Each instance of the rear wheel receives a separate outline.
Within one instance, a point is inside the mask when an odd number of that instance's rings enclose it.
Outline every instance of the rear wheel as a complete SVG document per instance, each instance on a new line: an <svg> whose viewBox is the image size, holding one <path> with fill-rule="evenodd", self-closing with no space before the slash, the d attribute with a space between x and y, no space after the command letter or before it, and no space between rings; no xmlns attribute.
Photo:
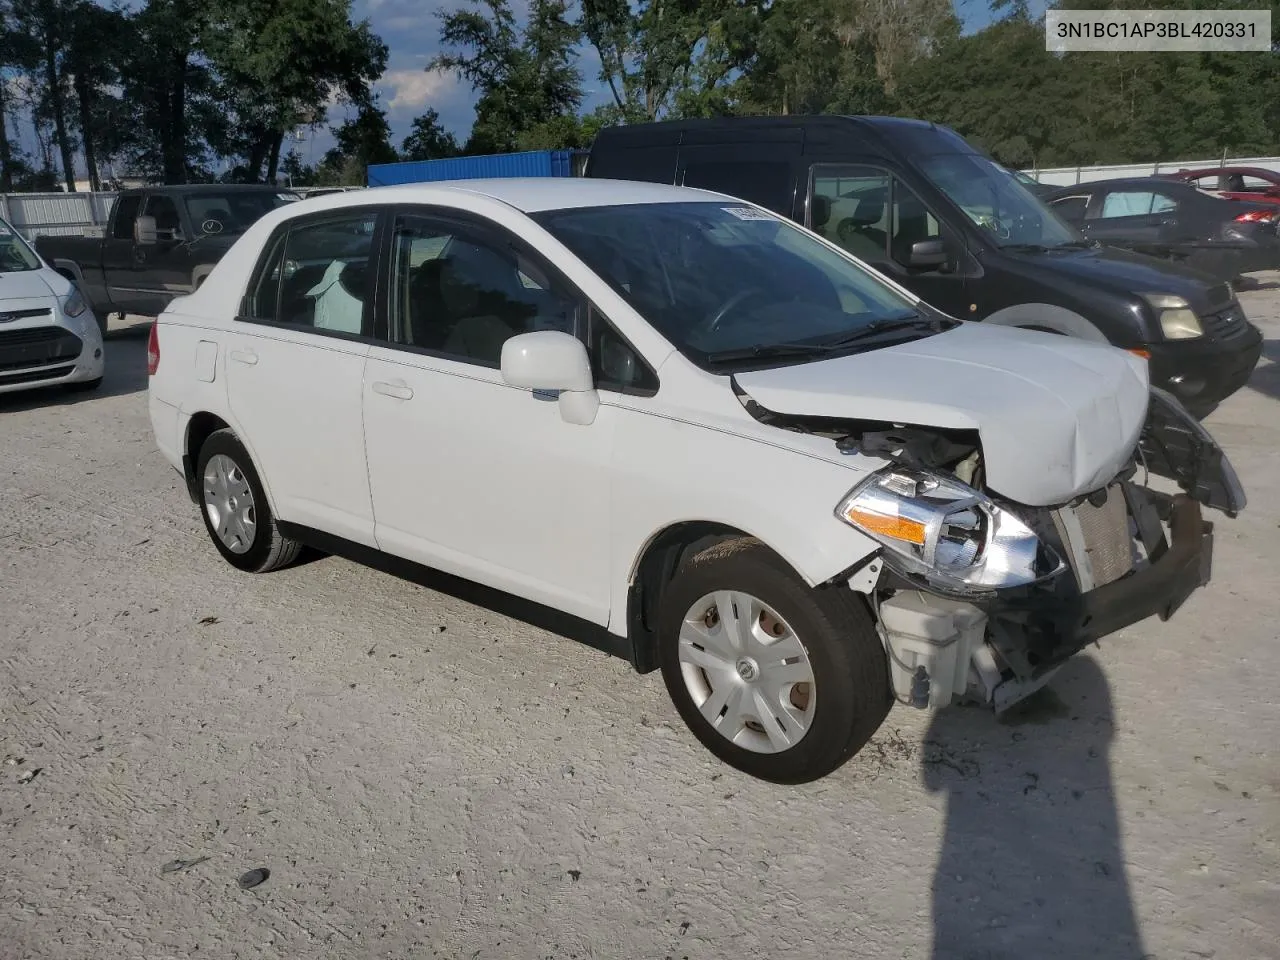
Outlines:
<svg viewBox="0 0 1280 960"><path fill-rule="evenodd" d="M886 656L863 601L845 587L811 589L779 556L755 539L741 538L714 544L687 561L664 593L659 624L660 660L667 689L683 719L700 741L723 761L755 777L781 783L799 783L818 779L838 768L859 750L881 724L891 704Z"/></svg>
<svg viewBox="0 0 1280 960"><path fill-rule="evenodd" d="M206 528L216 548L229 563L241 570L258 573L267 572L291 564L302 550L299 543L282 535L272 514L259 478L247 452L230 429L222 429L211 433L202 446L197 460L196 473L201 493L200 501Z"/></svg>

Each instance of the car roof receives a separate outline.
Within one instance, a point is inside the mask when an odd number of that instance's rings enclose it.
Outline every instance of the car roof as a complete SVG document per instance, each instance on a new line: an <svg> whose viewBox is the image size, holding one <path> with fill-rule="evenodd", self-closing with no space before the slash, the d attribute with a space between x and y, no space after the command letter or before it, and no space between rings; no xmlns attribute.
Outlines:
<svg viewBox="0 0 1280 960"><path fill-rule="evenodd" d="M1195 192L1199 192L1196 187L1181 180L1170 180L1155 176L1146 176L1084 181L1080 183L1060 186L1054 193L1058 194L1072 190L1083 192L1091 192L1101 189L1113 189L1119 187L1154 187L1178 189Z"/></svg>
<svg viewBox="0 0 1280 960"><path fill-rule="evenodd" d="M1280 182L1280 172L1265 168L1249 166L1227 166L1223 167L1189 169L1183 169L1173 176L1193 176L1197 178L1217 174L1229 175L1234 174L1252 175L1262 179L1266 179Z"/></svg>
<svg viewBox="0 0 1280 960"><path fill-rule="evenodd" d="M309 210L323 209L322 205L347 206L354 195L364 202L447 202L450 197L461 193L484 196L528 213L557 209L683 202L714 202L725 199L723 195L691 188L644 182L600 179L549 177L535 178L499 178L441 181L373 187L363 191L323 196L303 201Z"/></svg>
<svg viewBox="0 0 1280 960"><path fill-rule="evenodd" d="M289 193L295 192L292 188L266 184L238 184L205 183L199 184L164 185L158 184L135 188L126 192L160 192L170 194L185 194L215 192L219 193L256 192Z"/></svg>

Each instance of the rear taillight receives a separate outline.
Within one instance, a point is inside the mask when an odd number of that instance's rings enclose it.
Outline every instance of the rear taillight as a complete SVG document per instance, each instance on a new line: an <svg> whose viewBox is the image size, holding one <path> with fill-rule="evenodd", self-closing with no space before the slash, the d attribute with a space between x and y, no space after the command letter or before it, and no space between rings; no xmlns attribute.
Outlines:
<svg viewBox="0 0 1280 960"><path fill-rule="evenodd" d="M1235 218L1236 222L1262 222L1266 223L1274 221L1277 217L1277 212L1266 210L1255 210L1241 214Z"/></svg>
<svg viewBox="0 0 1280 960"><path fill-rule="evenodd" d="M149 335L147 350L147 368L148 376L153 376L156 374L160 360L160 351L158 339L158 322L153 322Z"/></svg>

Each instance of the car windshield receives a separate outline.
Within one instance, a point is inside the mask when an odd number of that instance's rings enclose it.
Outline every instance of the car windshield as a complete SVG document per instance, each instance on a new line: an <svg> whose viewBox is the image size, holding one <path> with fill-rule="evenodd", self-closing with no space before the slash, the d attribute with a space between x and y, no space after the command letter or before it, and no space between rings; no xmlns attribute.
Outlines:
<svg viewBox="0 0 1280 960"><path fill-rule="evenodd" d="M921 158L918 162L925 175L976 224L989 234L992 240L1001 247L1033 246L1050 248L1083 242L1083 236L1062 220L1012 174L989 159L977 154L942 154Z"/></svg>
<svg viewBox="0 0 1280 960"><path fill-rule="evenodd" d="M0 272L14 272L40 269L41 261L31 248L8 222L0 219Z"/></svg>
<svg viewBox="0 0 1280 960"><path fill-rule="evenodd" d="M927 335L934 320L921 316L922 310L852 261L782 218L726 200L625 205L548 211L532 216L587 264L692 361L710 369L736 363L770 364L783 357L812 358L837 351L884 345L891 329L898 338Z"/></svg>
<svg viewBox="0 0 1280 960"><path fill-rule="evenodd" d="M191 221L203 234L241 234L256 221L269 212L287 204L302 199L299 195L288 191L260 190L228 191L223 192L195 193L186 196L185 200Z"/></svg>

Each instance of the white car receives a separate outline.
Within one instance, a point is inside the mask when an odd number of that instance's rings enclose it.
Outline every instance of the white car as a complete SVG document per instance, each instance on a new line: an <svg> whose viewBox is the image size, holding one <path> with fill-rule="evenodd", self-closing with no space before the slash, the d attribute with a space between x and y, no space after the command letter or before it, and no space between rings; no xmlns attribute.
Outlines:
<svg viewBox="0 0 1280 960"><path fill-rule="evenodd" d="M865 744L896 700L924 707L971 699L1003 708L1036 688L1085 644L1154 613L1166 616L1207 580L1212 539L1197 499L1147 489L1147 472L1171 476L1202 501L1235 516L1245 498L1218 445L1166 394L1149 390L1145 360L1108 345L950 319L813 233L753 205L701 190L604 180L506 179L382 188L303 201L268 214L243 235L197 292L172 302L151 332L149 406L157 442L201 509L214 546L237 569L261 573L290 563L304 543L357 557L376 551L460 576L577 618L581 636L624 656L641 672L660 667L676 708L697 737L724 761L762 779L797 783L829 774Z"/></svg>
<svg viewBox="0 0 1280 960"><path fill-rule="evenodd" d="M73 283L46 264L8 222L0 219L0 394L40 387L62 385L75 390L94 390L101 384L104 373L104 350L101 332L94 314Z"/></svg>

